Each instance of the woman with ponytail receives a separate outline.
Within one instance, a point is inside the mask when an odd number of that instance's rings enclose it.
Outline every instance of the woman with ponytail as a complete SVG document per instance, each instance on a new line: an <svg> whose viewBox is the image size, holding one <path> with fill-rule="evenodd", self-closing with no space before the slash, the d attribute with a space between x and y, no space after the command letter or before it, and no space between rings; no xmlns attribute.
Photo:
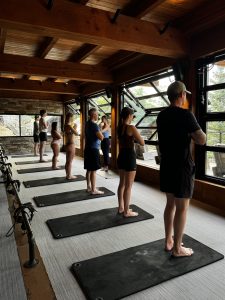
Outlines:
<svg viewBox="0 0 225 300"><path fill-rule="evenodd" d="M125 217L135 217L139 214L129 209L131 194L132 185L134 181L136 173L136 154L134 148L134 140L140 144L140 145L144 146L144 141L140 134L134 125L130 125L134 117L134 110L128 107L124 107L121 112L117 132L118 132L119 146L119 154L117 159L117 163L119 171L120 176L120 180L117 193L118 197L118 214L121 214Z"/></svg>

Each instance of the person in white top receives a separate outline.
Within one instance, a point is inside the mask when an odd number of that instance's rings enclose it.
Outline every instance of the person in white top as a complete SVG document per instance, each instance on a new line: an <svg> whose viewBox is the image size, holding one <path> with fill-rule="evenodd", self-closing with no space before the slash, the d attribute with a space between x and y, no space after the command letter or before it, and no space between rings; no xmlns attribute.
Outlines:
<svg viewBox="0 0 225 300"><path fill-rule="evenodd" d="M46 110L40 110L40 115L41 117L39 121L39 129L40 147L40 162L45 162L45 160L43 158L44 151L45 145L47 141L47 132L49 124L48 123L45 119L45 118L47 115L47 114Z"/></svg>

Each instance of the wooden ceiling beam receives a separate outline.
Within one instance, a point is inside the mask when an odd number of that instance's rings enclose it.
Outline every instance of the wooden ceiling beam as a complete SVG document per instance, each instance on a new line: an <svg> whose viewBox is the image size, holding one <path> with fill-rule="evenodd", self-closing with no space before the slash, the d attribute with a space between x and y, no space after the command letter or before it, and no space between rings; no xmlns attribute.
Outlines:
<svg viewBox="0 0 225 300"><path fill-rule="evenodd" d="M130 2L129 2L127 6L125 6L122 10L122 14L133 17L140 18L141 18L147 14L165 1L166 0L134 0Z"/></svg>
<svg viewBox="0 0 225 300"><path fill-rule="evenodd" d="M112 82L112 76L104 67L100 66L92 66L84 64L61 61L57 61L48 59L42 59L34 57L28 57L16 55L6 54L0 54L0 72L14 73L28 75L32 75L48 77L55 77L81 81L96 82L101 82L108 83Z"/></svg>
<svg viewBox="0 0 225 300"><path fill-rule="evenodd" d="M217 0L212 0L214 1L209 0L209 1L205 3L205 2L200 6L196 7L194 11L192 11L189 13L173 22L173 26L177 27L181 31L186 35L189 36L195 35L220 23L224 22L225 18L225 1Z"/></svg>
<svg viewBox="0 0 225 300"><path fill-rule="evenodd" d="M45 100L60 101L61 103L63 95L58 94L50 94L39 92L34 92L24 93L24 91L14 91L2 90L0 94L0 102L1 104L1 99L10 98L25 99L30 99Z"/></svg>
<svg viewBox="0 0 225 300"><path fill-rule="evenodd" d="M86 5L89 1L90 0L68 0L75 3L83 4L81 5Z"/></svg>
<svg viewBox="0 0 225 300"><path fill-rule="evenodd" d="M5 42L7 33L7 30L5 29L0 28L0 53L4 53Z"/></svg>
<svg viewBox="0 0 225 300"><path fill-rule="evenodd" d="M50 11L45 8L38 0L23 0L23 5L18 6L18 0L8 0L1 3L0 16L0 27L25 31L44 36L50 36L56 38L62 38L71 40L80 41L85 43L112 47L125 50L168 57L181 57L185 55L187 50L186 42L183 37L176 29L169 28L162 36L154 24L131 17L120 15L116 23L112 23L113 14L108 12L64 0L57 0Z"/></svg>
<svg viewBox="0 0 225 300"><path fill-rule="evenodd" d="M85 44L82 46L69 57L68 61L75 62L80 62L82 61L90 55L99 49L102 46L90 44Z"/></svg>
<svg viewBox="0 0 225 300"><path fill-rule="evenodd" d="M11 90L28 92L32 91L37 92L49 93L62 94L76 95L79 94L79 90L77 86L73 84L55 83L46 82L42 82L34 80L16 79L0 78L0 90Z"/></svg>

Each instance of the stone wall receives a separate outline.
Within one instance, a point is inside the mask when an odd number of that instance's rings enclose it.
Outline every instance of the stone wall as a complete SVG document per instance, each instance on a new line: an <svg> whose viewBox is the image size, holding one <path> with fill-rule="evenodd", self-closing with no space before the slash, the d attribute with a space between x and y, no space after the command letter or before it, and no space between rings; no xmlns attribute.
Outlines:
<svg viewBox="0 0 225 300"><path fill-rule="evenodd" d="M55 101L40 100L32 99L29 100L25 99L0 99L0 115L3 114L39 114L41 109L46 109L49 115L63 115L63 103ZM0 137L0 143L5 147L6 153L10 154L29 153L33 153L33 137L25 137L14 136L10 137ZM50 137L46 147L46 151L51 151L50 146Z"/></svg>

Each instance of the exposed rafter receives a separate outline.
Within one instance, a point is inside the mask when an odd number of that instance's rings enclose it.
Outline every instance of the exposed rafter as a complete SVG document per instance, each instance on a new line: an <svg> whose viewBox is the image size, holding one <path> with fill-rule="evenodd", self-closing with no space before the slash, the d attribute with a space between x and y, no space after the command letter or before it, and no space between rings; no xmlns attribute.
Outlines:
<svg viewBox="0 0 225 300"><path fill-rule="evenodd" d="M72 62L80 62L82 61L90 55L99 49L101 46L89 44L85 44L81 47L70 56L68 60Z"/></svg>
<svg viewBox="0 0 225 300"><path fill-rule="evenodd" d="M0 27L7 28L5 27L31 32L36 34L79 41L92 44L108 46L112 46L119 49L168 57L177 57L184 56L186 52L186 43L182 36L179 32L170 28L161 36L155 26L149 22L126 16L121 15L119 19L120 21L115 24L111 24L111 18L108 12L63 0L59 0L55 2L51 11L46 10L38 0L23 0L23 6L18 6L18 0L9 0L1 2L0 19ZM62 18L63 14L67 18Z"/></svg>
<svg viewBox="0 0 225 300"><path fill-rule="evenodd" d="M17 74L34 75L48 77L55 77L81 81L100 82L108 83L112 82L112 78L110 74L106 70L106 69L100 66L92 66L84 64L75 63L69 62L56 61L48 59L42 59L34 57L29 57L14 55L4 54L0 54L0 72L17 73Z"/></svg>
<svg viewBox="0 0 225 300"><path fill-rule="evenodd" d="M17 79L13 80L13 79L0 78L0 90L11 90L29 92L31 91L36 92L62 94L70 94L72 95L79 94L79 91L77 86L73 84L55 83L46 82L42 82L34 80Z"/></svg>
<svg viewBox="0 0 225 300"><path fill-rule="evenodd" d="M4 49L5 43L6 38L7 30L1 28L0 31L0 53L4 53Z"/></svg>
<svg viewBox="0 0 225 300"><path fill-rule="evenodd" d="M125 6L122 10L122 14L126 14L125 15L134 17L141 18L147 14L152 10L164 2L166 1L164 0L132 0L134 1L129 2L127 6Z"/></svg>

